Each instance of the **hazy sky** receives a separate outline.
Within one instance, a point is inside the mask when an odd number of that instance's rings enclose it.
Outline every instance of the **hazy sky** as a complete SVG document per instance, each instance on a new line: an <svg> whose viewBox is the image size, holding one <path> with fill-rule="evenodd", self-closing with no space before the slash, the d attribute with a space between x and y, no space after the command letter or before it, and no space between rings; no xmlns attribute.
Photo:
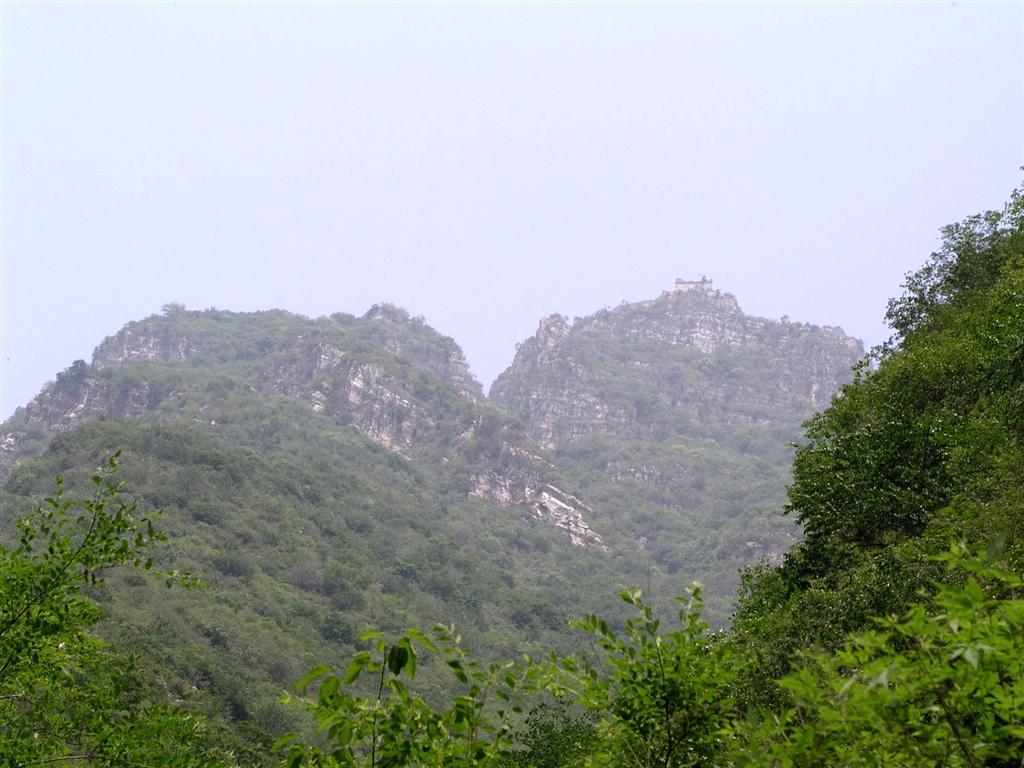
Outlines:
<svg viewBox="0 0 1024 768"><path fill-rule="evenodd" d="M710 276L751 314L841 326L870 345L888 336L882 320L886 300L936 246L938 227L1004 202L1024 166L1024 5L965 3L919 5L451 4L4 3L2 7L2 384L0 418L27 402L48 380L126 322L157 312L165 302L237 310L283 308L312 316L340 311L359 314L381 300L399 304L462 344L474 372L487 386L545 314L585 315L605 306L656 296L678 277Z"/></svg>

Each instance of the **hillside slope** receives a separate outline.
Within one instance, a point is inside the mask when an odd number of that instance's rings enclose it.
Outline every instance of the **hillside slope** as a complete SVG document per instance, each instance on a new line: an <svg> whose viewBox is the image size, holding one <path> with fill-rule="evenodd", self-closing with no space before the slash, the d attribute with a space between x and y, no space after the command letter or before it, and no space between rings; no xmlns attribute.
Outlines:
<svg viewBox="0 0 1024 768"><path fill-rule="evenodd" d="M737 569L764 556L777 563L797 537L798 528L778 515L792 455L789 446L798 436L801 422L826 404L851 375L850 369L863 355L862 345L838 329L744 315L735 297L715 289L710 282L677 282L676 289L655 299L602 311L571 323L558 315L543 319L535 336L520 345L512 365L493 383L489 399L525 421L527 435L554 452L556 463L575 479L596 510L597 527L622 529L645 548L649 560L682 583L697 577L709 584L709 615L718 621L735 589Z"/></svg>
<svg viewBox="0 0 1024 768"><path fill-rule="evenodd" d="M273 699L315 660L350 654L362 629L456 621L468 639L486 655L510 656L564 642L564 622L577 611L608 603L618 585L640 579L629 544L614 555L589 523L590 510L550 461L525 438L520 424L485 405L456 345L398 309L378 306L361 319L341 315L313 320L286 313L186 312L172 306L164 315L131 324L98 347L91 363L77 362L4 425L0 538L14 536L12 522L63 472L71 489L85 489L93 468L114 450L123 449L122 476L147 509L160 508L170 541L159 554L158 567L192 571L210 585L205 593L167 593L139 578L115 584L108 594L110 619L103 630L121 643L149 651L174 698L194 698L207 708L277 733L290 724Z"/></svg>
<svg viewBox="0 0 1024 768"><path fill-rule="evenodd" d="M295 724L273 697L317 660L345 658L356 648L360 629L455 622L482 657L509 658L567 645L566 618L590 611L622 616L614 594L624 586L642 584L663 608L692 577L707 582L710 616L721 624L731 610L737 570L766 556L778 559L797 533L775 514L789 468L785 439L838 382L860 347L837 332L747 319L727 297L697 293L668 296L565 326L545 321L485 401L456 343L396 307L378 305L361 318L339 314L313 320L282 311L242 314L168 306L162 314L130 324L98 346L91 362L77 361L0 428L0 536L11 536L9 523L62 472L73 487L85 487L92 468L113 450L123 449L122 476L147 508L162 508L169 541L159 553L159 567L193 571L210 586L204 593L170 593L132 576L99 595L110 611L102 630L121 645L145 650L172 697L275 734ZM517 390L537 407L520 409Z"/></svg>
<svg viewBox="0 0 1024 768"><path fill-rule="evenodd" d="M877 352L877 369L863 369L828 410L812 419L796 456L787 509L807 533L778 568L759 568L748 575L734 626L748 656L758 659L749 697L773 701L781 692L765 680L782 675L795 652L810 647L836 648L851 633L873 625L873 617L899 614L946 575L936 558L956 542L1002 557L1018 574L1024 565L1024 196L1018 188L1003 211L991 211L943 229L943 246L921 270L909 275L904 295L890 302L887 318L898 335Z"/></svg>

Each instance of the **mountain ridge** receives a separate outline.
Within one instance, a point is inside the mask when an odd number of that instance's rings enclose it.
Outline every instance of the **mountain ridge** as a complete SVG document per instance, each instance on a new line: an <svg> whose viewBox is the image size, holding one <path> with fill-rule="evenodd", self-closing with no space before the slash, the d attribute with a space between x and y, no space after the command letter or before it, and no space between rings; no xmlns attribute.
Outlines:
<svg viewBox="0 0 1024 768"><path fill-rule="evenodd" d="M303 663L356 648L358 627L455 620L484 654L499 658L563 644L566 618L597 610L614 619L616 590L644 582L661 612L689 579L706 582L709 619L722 626L731 612L740 568L764 559L778 562L800 532L779 516L791 455L786 445L812 410L812 386L790 387L763 363L778 363L772 343L782 337L796 350L818 349L832 374L854 357L847 337L795 324L771 336L782 324L748 320L728 298L698 293L665 296L568 322L546 318L502 377L547 403L571 403L581 417L561 438L544 443L551 430L512 398L485 397L456 342L393 305L376 305L360 318L340 313L313 319L280 310L244 314L167 305L162 313L128 324L98 345L91 362L77 361L0 428L0 513L8 520L58 472L83 484L103 452L123 448L123 471L144 504L164 509L171 544L161 550L161 567L194 571L212 585L202 601L179 595L153 616L138 608L156 598L141 585L125 584L104 627L107 635L161 649L180 697L196 687L227 719L251 720L274 734L294 725L276 708L250 713L243 704L290 683ZM752 418L735 404L752 386L775 390L764 420ZM705 387L705 401L722 407L689 409L679 401ZM708 390L723 376L732 376L723 398ZM277 659L277 647L288 647L292 661Z"/></svg>
<svg viewBox="0 0 1024 768"><path fill-rule="evenodd" d="M485 396L457 343L395 305L375 304L361 318L341 313L312 319L282 310L238 314L221 310L190 311L177 304L165 305L163 313L129 323L97 346L90 365L78 360L0 428L0 483L18 461L40 451L49 437L95 417L165 421L180 418L204 393L182 394L181 371L215 366L254 391L288 398L400 454L429 451L442 461L469 464L466 494L507 506L529 507L532 517L564 530L574 545L608 548L591 523L594 509L543 454L591 436L614 436L641 443L677 437L721 439L721 435L693 429L694 419L761 426L779 421L780 404L788 407L792 427L842 383L842 375L863 351L860 343L837 328L752 317L743 314L735 297L703 282L677 281L675 290L569 322L558 314L541 319L537 333L517 347L516 356ZM631 466L620 461L608 465L614 482L665 487L664 476L679 468L671 462ZM759 380L714 385L723 364L735 378L736 354L763 368ZM756 403L769 374L785 373L777 382L774 399L761 396L760 415L734 405ZM675 354L674 368L655 374L652 370L667 354ZM190 420L217 428L217 418L196 411ZM680 370L695 380L683 388ZM499 416L492 406L502 408L512 419ZM595 360L605 367L593 372Z"/></svg>

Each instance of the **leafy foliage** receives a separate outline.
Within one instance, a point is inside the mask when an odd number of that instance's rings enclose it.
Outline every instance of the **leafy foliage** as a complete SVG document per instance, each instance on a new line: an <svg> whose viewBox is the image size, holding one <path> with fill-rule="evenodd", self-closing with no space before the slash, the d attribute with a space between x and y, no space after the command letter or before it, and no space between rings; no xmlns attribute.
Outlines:
<svg viewBox="0 0 1024 768"><path fill-rule="evenodd" d="M121 647L157 660L171 693L215 720L249 725L276 735L303 727L302 714L275 702L278 693L321 659L343 658L359 649L358 631L373 625L391 633L440 618L458 623L467 641L487 659L572 647L564 623L580 605L615 612L615 585L637 577L596 550L564 556L570 545L561 534L469 497L444 474L444 468L405 459L292 403L235 391L214 416L232 438L231 443L197 425L151 425L113 421L90 422L54 440L46 454L18 466L0 499L12 511L60 471L73 489L90 482L80 468L113 445L125 447L121 460L133 494L164 509L162 525L169 537L151 552L158 566L199 573L209 587L200 594L164 590L132 574L115 575L97 597L108 611L97 629ZM436 666L422 669L418 682L432 695L454 691L452 678ZM581 578L593 587L583 597L574 586Z"/></svg>
<svg viewBox="0 0 1024 768"><path fill-rule="evenodd" d="M598 736L596 716L578 706L569 707L566 697L540 702L530 709L523 725L513 736L514 741L520 746L507 755L501 765L505 768L563 768L582 765L593 752Z"/></svg>
<svg viewBox="0 0 1024 768"><path fill-rule="evenodd" d="M793 705L777 716L769 714L755 727L737 724L738 743L733 747L737 764L765 766L962 766L1018 766L1024 747L1024 609L1020 575L983 557L968 557L965 549L955 545L944 559L967 579L961 583L939 583L933 600L915 605L903 616L877 619L873 628L854 633L836 653L810 653L780 683L792 695Z"/></svg>
<svg viewBox="0 0 1024 768"><path fill-rule="evenodd" d="M410 628L390 644L379 631L364 633L361 638L373 642L373 650L357 652L340 678L326 666L316 667L295 685L303 694L315 680L319 682L316 699L305 701L328 745L320 750L293 743L289 746L285 766L369 766L373 768L400 768L404 766L493 766L508 750L512 728L510 716L522 710L513 700L524 678L513 664L483 666L469 656L452 627L436 626L431 637ZM461 691L450 698L445 706L436 709L409 688L402 675L411 682L415 677L419 647L438 654ZM376 696L360 696L341 690L358 683L361 676L370 676L376 687ZM289 733L277 743L281 748L299 736Z"/></svg>
<svg viewBox="0 0 1024 768"><path fill-rule="evenodd" d="M1001 211L992 211L972 216L961 222L944 227L942 231L942 246L920 270L907 276L904 295L889 302L886 319L898 335L883 348L882 353L891 351L897 343L915 332L942 322L942 316L949 314L942 309L948 306L963 307L974 295L991 287L998 279L1006 263L1018 257L1024 247L1024 190L1018 189L1011 193L1010 199Z"/></svg>
<svg viewBox="0 0 1024 768"><path fill-rule="evenodd" d="M578 656L556 657L538 669L544 687L561 697L567 697L593 713L597 719L598 742L588 756L588 765L617 766L715 766L724 742L718 737L731 712L729 689L733 673L725 646L708 634L708 627L700 618L700 585L679 601L685 605L678 613L679 629L661 633L661 622L643 601L639 590L625 591L619 596L636 610L636 615L628 620L620 634L610 627L606 620L591 614L571 624L591 636L600 652L595 660Z"/></svg>
<svg viewBox="0 0 1024 768"><path fill-rule="evenodd" d="M377 631L363 635L375 648L355 655L342 678L325 667L315 668L297 684L302 691L319 679L318 697L306 702L329 746L319 749L291 743L285 765L364 766L711 766L936 766L1012 766L1024 751L1024 580L993 557L971 557L963 546L955 546L943 557L949 570L932 599L916 604L903 615L876 619L873 628L854 633L837 651L808 651L780 682L793 701L783 710L738 708L732 697L737 671L748 663L733 637L712 634L700 618L699 588L683 599L679 628L666 633L636 590L620 596L637 611L619 633L594 614L573 623L595 641L594 656L554 656L547 662L482 666L468 659L448 628L436 628L434 641L411 629L389 645ZM411 691L399 676L415 677L417 646L439 653L466 691L436 708ZM519 707L486 708L488 692L505 703L537 687L557 696L554 718L542 704L518 736L524 746L515 750L509 718ZM376 696L346 692L364 673L373 676ZM569 719L564 703L589 711L591 719Z"/></svg>
<svg viewBox="0 0 1024 768"><path fill-rule="evenodd" d="M150 569L150 547L164 537L153 528L152 519L137 517L137 503L121 499L122 485L113 479L118 465L116 453L92 478L94 496L83 499L66 498L63 478L58 477L54 493L32 514L18 521L16 545L0 548L0 753L8 765L25 766L53 763L131 766L154 760L169 766L229 765L229 755L210 741L205 719L162 703L131 659L112 652L86 630L100 616L97 606L85 596L84 590L101 582L107 569L127 565ZM193 584L186 576L165 573L167 584Z"/></svg>
<svg viewBox="0 0 1024 768"><path fill-rule="evenodd" d="M757 662L743 684L748 702L784 704L790 695L771 682L786 673L794 653L813 645L837 649L849 634L869 625L873 616L899 614L943 576L932 558L953 540L964 540L976 548L1002 536L1011 568L1021 568L1024 552L1024 416L1024 221L1019 190L1004 211L973 217L946 230L945 245L920 272L908 278L907 294L891 306L890 315L903 335L898 342L878 351L878 369L862 368L831 407L808 422L805 442L796 453L788 510L805 528L805 538L789 552L781 569L761 568L747 574L733 628Z"/></svg>
<svg viewBox="0 0 1024 768"><path fill-rule="evenodd" d="M316 698L304 701L328 742L323 750L300 744L297 734L287 734L277 745L289 748L285 765L364 766L426 766L553 765L553 757L598 766L712 766L725 744L720 737L731 712L728 690L732 677L725 650L700 619L700 590L694 587L679 614L679 629L665 633L637 590L623 592L620 597L636 611L619 634L595 614L573 622L573 626L590 636L601 650L597 657L551 655L550 661L483 665L468 656L453 628L435 627L432 638L411 629L389 644L376 630L361 635L373 644L372 650L357 652L341 677L326 666L315 667L295 685L303 694L315 680L320 683ZM435 653L465 691L436 708L412 691L400 677L415 678L419 647ZM543 705L532 711L528 731L520 735L526 749L514 750L513 716L521 712L520 697L540 688L556 695L556 728ZM365 673L374 681L376 695L342 691L357 684ZM565 700L592 713L590 718L571 720L565 715Z"/></svg>

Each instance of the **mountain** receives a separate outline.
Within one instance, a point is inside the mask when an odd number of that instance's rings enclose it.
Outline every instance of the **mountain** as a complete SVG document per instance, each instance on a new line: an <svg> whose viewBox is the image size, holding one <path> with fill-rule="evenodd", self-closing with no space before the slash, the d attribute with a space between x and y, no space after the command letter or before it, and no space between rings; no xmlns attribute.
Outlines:
<svg viewBox="0 0 1024 768"><path fill-rule="evenodd" d="M567 619L580 610L611 603L617 585L637 581L632 551L610 555L566 477L526 439L521 425L486 404L455 343L394 307L375 307L362 318L340 315L312 320L288 313L189 312L170 306L164 314L133 323L99 345L90 363L76 362L2 427L5 484L0 495L0 537L13 536L12 520L49 489L58 472L84 494L92 468L113 450L122 449L121 474L146 508L160 508L169 540L157 554L158 566L194 572L209 586L203 593L169 592L134 576L100 595L110 614L102 632L156 660L171 696L274 733L293 727L296 713L274 704L278 694L315 662L353 653L360 630L455 621L472 645L497 658L557 645Z"/></svg>
<svg viewBox="0 0 1024 768"><path fill-rule="evenodd" d="M836 328L751 317L742 312L734 295L715 290L711 281L677 283L676 289L650 301L622 305L570 323L559 314L543 319L535 336L520 345L511 367L499 376L491 388L490 399L525 418L530 436L544 447L558 449L592 435L656 442L676 435L714 432L718 428L784 426L828 405L837 388L848 381L851 366L865 354L861 343Z"/></svg>
<svg viewBox="0 0 1024 768"><path fill-rule="evenodd" d="M366 758L396 763L727 765L1017 765L1021 751L1024 518L1024 197L1016 190L1006 207L943 229L943 246L908 282L886 314L895 334L804 427L785 504L804 534L780 557L794 531L762 508L786 478L781 438L837 384L861 347L838 330L751 318L709 283L678 281L674 292L581 319L546 318L484 400L455 343L394 307L312 320L287 313L187 312L179 306L129 326L97 348L92 364L78 361L2 427L6 482L0 490L0 578L3 648L1 753L20 765L83 759L231 766L275 763L269 735L290 730L287 764ZM672 621L658 604L695 574L708 575L717 591L740 564L761 560L746 571L729 630L709 633L696 589ZM206 591L167 591L143 575L152 553L158 568L188 568L208 582ZM305 704L322 728L314 735L299 708L279 707L274 694L317 661L305 678L316 693ZM438 619L457 622L482 665L441 626L436 647L416 628ZM166 539L115 498L127 490L148 513L161 506ZM553 703L526 684L527 715L484 699L515 700L529 679L557 697ZM591 640L568 657L564 618L592 610L573 627ZM620 596L634 610L630 621L601 601L618 585L639 582ZM124 485L90 468L118 447ZM486 663L524 653L546 658L519 666ZM10 525L40 495L49 492L38 515ZM110 566L139 567L97 584ZM87 631L101 616L106 646ZM386 634L356 635L367 624Z"/></svg>
<svg viewBox="0 0 1024 768"><path fill-rule="evenodd" d="M624 530L645 549L648 558L668 574L706 580L712 617L726 610L717 598L734 595L739 567L763 557L777 563L799 533L795 525L779 516L791 460L789 445L799 437L801 421L828 404L832 396L850 377L851 367L865 355L861 343L836 328L752 317L742 312L736 298L704 281L677 281L673 289L652 300L623 305L570 322L558 314L541 320L537 333L519 346L513 363L492 385L489 399L524 421L527 435L550 451L594 507L597 528Z"/></svg>
<svg viewBox="0 0 1024 768"><path fill-rule="evenodd" d="M566 646L565 619L590 610L621 617L614 595L623 586L642 584L662 609L694 577L708 583L710 617L722 624L731 610L738 568L783 553L798 532L778 514L798 424L831 396L863 350L838 330L747 317L733 298L702 284L575 321L548 317L485 398L457 344L399 308L380 304L361 317L339 314L313 319L281 311L238 313L167 306L162 314L129 324L97 347L91 362L77 361L0 428L0 539L11 537L11 522L62 473L72 488L87 489L90 471L108 453L122 448L122 477L146 508L160 508L169 539L157 552L160 567L192 571L209 585L202 593L166 591L136 576L122 577L96 595L108 612L100 630L126 648L144 650L170 697L273 734L296 726L295 713L274 703L276 694L317 661L351 656L361 629L454 622L482 657L509 658ZM422 671L429 686L438 670Z"/></svg>
<svg viewBox="0 0 1024 768"><path fill-rule="evenodd" d="M165 316L130 324L96 348L91 366L79 360L4 426L0 444L0 480L4 480L20 457L35 455L51 436L96 417L166 423L184 420L207 426L229 440L251 438L234 434L231 409L246 395L288 399L401 455L428 454L432 459L471 465L475 470L462 479L472 495L506 504L530 504L534 515L565 529L578 544L601 543L584 518L585 504L548 481L558 478L547 461L523 446L520 426L479 404L484 398L479 384L470 374L460 347L396 306L380 305L361 318L338 314L313 321L281 311L241 315L225 312L186 312L171 306Z"/></svg>

